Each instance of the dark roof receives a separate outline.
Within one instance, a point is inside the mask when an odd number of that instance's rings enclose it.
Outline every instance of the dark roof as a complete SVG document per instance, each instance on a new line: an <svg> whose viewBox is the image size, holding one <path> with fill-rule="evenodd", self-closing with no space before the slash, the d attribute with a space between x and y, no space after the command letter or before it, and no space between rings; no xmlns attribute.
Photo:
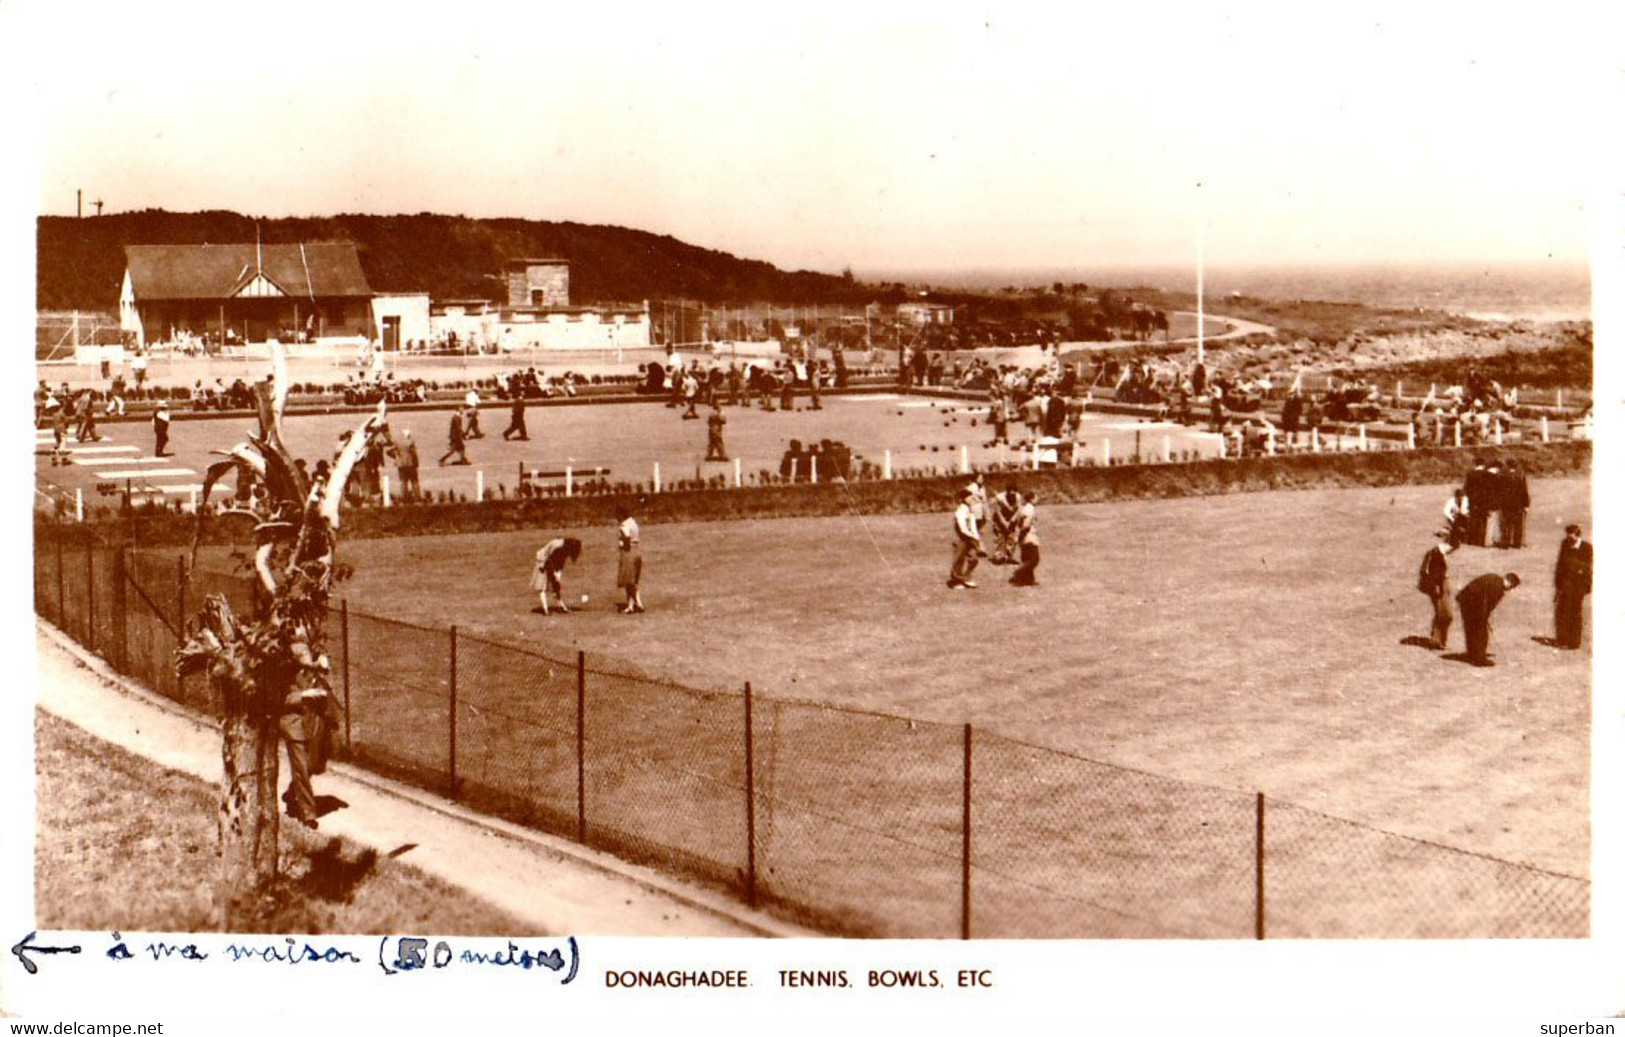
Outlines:
<svg viewBox="0 0 1625 1037"><path fill-rule="evenodd" d="M261 272L291 298L368 296L372 295L352 242L258 245L251 243L188 245L125 245L127 266L137 300L228 298Z"/></svg>
<svg viewBox="0 0 1625 1037"><path fill-rule="evenodd" d="M551 258L511 258L505 261L505 268L512 268L525 267L533 265L570 265L570 260L566 258L555 257Z"/></svg>

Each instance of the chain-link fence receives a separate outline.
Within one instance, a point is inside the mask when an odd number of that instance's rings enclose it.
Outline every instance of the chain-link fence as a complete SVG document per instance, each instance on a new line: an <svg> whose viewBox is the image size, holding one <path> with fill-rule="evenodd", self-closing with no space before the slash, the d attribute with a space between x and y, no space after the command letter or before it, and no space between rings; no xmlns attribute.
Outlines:
<svg viewBox="0 0 1625 1037"><path fill-rule="evenodd" d="M86 346L120 346L125 340L116 314L80 311L43 311L37 314L36 333L36 360L74 360L78 348Z"/></svg>
<svg viewBox="0 0 1625 1037"><path fill-rule="evenodd" d="M1253 934L1255 907L1255 809L1251 796L1108 765L1015 742L979 731L974 736L972 787L977 936L1068 935L1082 930L1098 937L1243 937Z"/></svg>
<svg viewBox="0 0 1625 1037"><path fill-rule="evenodd" d="M1267 812L1265 881L1270 935L1281 937L1398 937L1402 938L1577 937L1588 934L1589 884L1567 876L1384 831L1300 807L1272 802Z"/></svg>
<svg viewBox="0 0 1625 1037"><path fill-rule="evenodd" d="M336 743L353 761L498 815L706 883L825 931L855 936L1132 938L1585 937L1589 931L1590 881L1388 832L1279 801L1123 768L1010 740L986 731L754 695L707 692L665 683L581 654L527 649L359 613L341 602L328 613L327 647L344 723ZM251 575L188 570L184 556L70 544L35 541L35 596L37 613L149 688L204 712L215 709L205 678L176 679L173 659L187 620L209 593L222 593L240 615L255 607Z"/></svg>

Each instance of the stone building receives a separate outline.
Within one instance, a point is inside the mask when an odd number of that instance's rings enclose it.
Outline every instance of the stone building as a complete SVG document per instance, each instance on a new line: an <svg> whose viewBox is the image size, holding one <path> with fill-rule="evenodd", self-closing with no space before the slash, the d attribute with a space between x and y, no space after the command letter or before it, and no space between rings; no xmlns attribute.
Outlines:
<svg viewBox="0 0 1625 1037"><path fill-rule="evenodd" d="M569 290L569 260L557 258L532 259L520 258L507 261L504 270L508 291L508 305L515 308L534 307L566 307L570 305Z"/></svg>

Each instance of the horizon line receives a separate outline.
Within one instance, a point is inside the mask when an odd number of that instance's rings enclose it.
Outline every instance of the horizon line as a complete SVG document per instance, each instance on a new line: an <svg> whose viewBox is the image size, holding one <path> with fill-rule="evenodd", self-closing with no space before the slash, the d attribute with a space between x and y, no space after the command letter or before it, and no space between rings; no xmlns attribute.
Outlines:
<svg viewBox="0 0 1625 1037"><path fill-rule="evenodd" d="M1051 282L1058 279L1086 280L1091 276L1131 277L1196 271L1195 259L1127 259L1115 261L1060 261L986 265L870 264L851 259L830 263L828 268L789 261L768 259L681 237L671 232L642 228L628 224L514 215L471 216L467 214L431 211L288 213L280 215L257 214L229 208L175 209L151 206L93 214L37 212L36 220L92 220L152 214L191 216L217 213L252 221L315 220L357 217L378 219L428 217L477 221L515 221L612 229L673 239L691 247L748 260L766 262L787 273L807 272L838 278L848 271L866 283L906 282L927 283L949 279L995 279L1038 278ZM1568 273L1591 272L1592 258L1547 256L1543 258L1463 256L1459 257L1329 257L1323 255L1294 260L1205 261L1206 271L1232 274L1316 270L1389 269L1400 270L1493 269L1550 270Z"/></svg>

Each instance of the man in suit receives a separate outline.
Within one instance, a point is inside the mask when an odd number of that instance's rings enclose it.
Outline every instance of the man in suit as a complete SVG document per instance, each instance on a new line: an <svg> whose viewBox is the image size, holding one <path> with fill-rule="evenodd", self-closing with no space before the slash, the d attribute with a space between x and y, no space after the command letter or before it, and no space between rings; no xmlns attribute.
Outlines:
<svg viewBox="0 0 1625 1037"><path fill-rule="evenodd" d="M1499 462L1493 462L1489 465L1484 482L1485 512L1484 517L1485 523L1478 546L1492 546L1504 549L1506 540L1506 519L1505 510L1509 489L1507 474Z"/></svg>
<svg viewBox="0 0 1625 1037"><path fill-rule="evenodd" d="M1504 548L1520 549L1524 546L1525 520L1530 501L1529 487L1527 477L1516 460L1509 460L1506 465L1502 477L1500 533L1496 546Z"/></svg>
<svg viewBox="0 0 1625 1037"><path fill-rule="evenodd" d="M1583 624L1583 600L1591 588L1593 550L1590 543L1582 539L1582 528L1575 523L1566 528L1565 537L1559 549L1554 578L1555 639L1559 647L1576 650L1581 647Z"/></svg>
<svg viewBox="0 0 1625 1037"><path fill-rule="evenodd" d="M723 412L721 399L717 397L712 406L712 412L707 419L708 431L706 461L725 461L729 459L724 446L724 430L726 418Z"/></svg>
<svg viewBox="0 0 1625 1037"><path fill-rule="evenodd" d="M1491 630L1490 617L1506 593L1520 585L1520 577L1514 573L1508 573L1503 576L1494 574L1482 575L1469 582L1456 597L1463 623L1467 661L1478 666L1493 666L1488 649Z"/></svg>
<svg viewBox="0 0 1625 1037"><path fill-rule="evenodd" d="M155 440L154 451L154 457L165 457L170 456L167 450L171 417L166 402L160 401L153 417L154 436Z"/></svg>
<svg viewBox="0 0 1625 1037"><path fill-rule="evenodd" d="M1304 410L1304 402L1302 394L1297 389L1293 389L1285 400L1282 410L1282 424L1287 444L1296 445L1298 438L1298 431L1303 418Z"/></svg>
<svg viewBox="0 0 1625 1037"><path fill-rule="evenodd" d="M525 390L523 385L517 385L512 392L510 422L502 434L504 440L529 440L526 422L526 409Z"/></svg>
<svg viewBox="0 0 1625 1037"><path fill-rule="evenodd" d="M1457 545L1449 541L1446 534L1441 532L1440 537L1444 542L1434 544L1425 554L1420 566L1418 576L1418 590L1428 596L1432 604L1433 614L1430 634L1433 648L1443 650L1446 646L1449 632L1454 617L1450 602L1450 588L1447 557Z"/></svg>
<svg viewBox="0 0 1625 1037"><path fill-rule="evenodd" d="M455 457L458 459L452 464L465 465L471 464L465 453L465 409L459 406L450 418L448 426L448 450L439 458L438 465L445 466L449 458Z"/></svg>
<svg viewBox="0 0 1625 1037"><path fill-rule="evenodd" d="M1485 546L1489 512L1491 506L1490 495L1491 477L1483 460L1479 458L1465 477L1462 488L1466 499L1468 520L1467 527L1467 543L1473 546Z"/></svg>

